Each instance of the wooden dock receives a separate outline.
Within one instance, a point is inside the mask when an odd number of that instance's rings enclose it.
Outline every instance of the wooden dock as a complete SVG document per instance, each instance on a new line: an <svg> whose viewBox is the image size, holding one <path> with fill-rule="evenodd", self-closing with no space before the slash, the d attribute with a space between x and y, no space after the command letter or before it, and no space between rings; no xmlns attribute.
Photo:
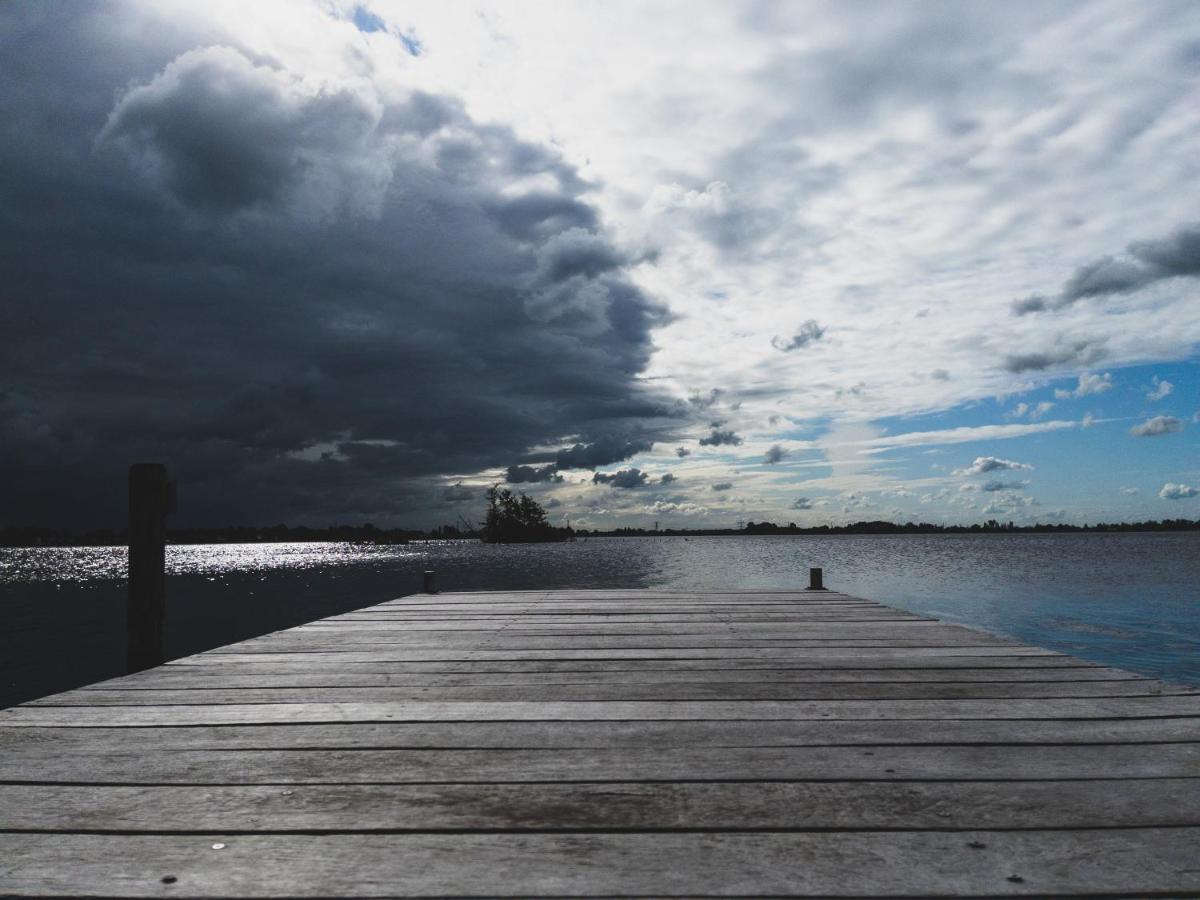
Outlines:
<svg viewBox="0 0 1200 900"><path fill-rule="evenodd" d="M1191 896L1200 894L1200 695L1189 690L832 592L712 593L610 590L414 595L172 662L161 667L0 711L0 896L256 897L1086 895Z"/></svg>

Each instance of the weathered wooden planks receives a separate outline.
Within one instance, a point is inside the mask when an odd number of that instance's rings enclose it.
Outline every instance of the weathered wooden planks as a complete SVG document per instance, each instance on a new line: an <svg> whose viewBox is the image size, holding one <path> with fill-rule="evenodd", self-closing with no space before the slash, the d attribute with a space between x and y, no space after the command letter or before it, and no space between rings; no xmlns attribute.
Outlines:
<svg viewBox="0 0 1200 900"><path fill-rule="evenodd" d="M1077 895L1088 884L1107 896L1181 895L1200 891L1195 855L1200 828L1148 828L1138 829L985 831L685 833L666 832L533 834L518 833L279 835L260 834L122 835L0 834L4 889L11 894L70 896L304 897L379 896L462 897L561 896L914 896Z"/></svg>
<svg viewBox="0 0 1200 900"><path fill-rule="evenodd" d="M1117 698L1011 700L675 701L545 702L507 701L473 702L401 701L264 704L183 704L164 706L89 706L85 697L74 707L24 705L0 713L0 722L7 726L51 725L68 727L174 725L272 724L310 722L461 721L600 721L779 720L868 719L887 720L1089 718L1200 716L1200 696L1195 694Z"/></svg>
<svg viewBox="0 0 1200 900"><path fill-rule="evenodd" d="M914 782L839 781L412 784L122 785L0 784L0 808L7 810L4 828L23 831L138 832L167 834L189 832L245 833L502 830L522 831L699 830L904 830L1019 829L1034 816L1044 828L1086 828L1101 820L1111 827L1191 825L1200 801L1200 778L1143 779L1118 792L1106 781Z"/></svg>
<svg viewBox="0 0 1200 900"><path fill-rule="evenodd" d="M1185 693L1187 689L1152 681L1127 679L1116 681L1098 681L1034 683L890 682L809 683L695 682L583 684L557 683L505 685L469 685L375 686L233 687L194 685L185 688L91 689L82 697L74 692L47 697L27 705L38 706L120 705L131 706L297 703L369 703L425 700L434 695L449 701L526 701L559 700L576 702L633 701L678 702L709 700L744 701L765 700L1015 699L1053 697L1128 697Z"/></svg>
<svg viewBox="0 0 1200 900"><path fill-rule="evenodd" d="M608 590L412 596L173 662L163 667L0 711L0 896L368 896L859 895L1184 895L1200 893L1200 696L1193 691L831 592L698 593Z"/></svg>
<svg viewBox="0 0 1200 900"><path fill-rule="evenodd" d="M147 753L130 744L124 750L73 757L8 751L0 762L0 781L74 782L85 767L88 782L97 784L424 783L448 780L485 783L498 782L804 780L813 781L1105 779L1200 777L1200 745L1148 744L1041 746L1036 753L1008 746L894 747L882 752L872 747L781 747L557 749L305 750L228 750L220 752L177 750L162 754ZM743 740L754 740L748 728Z"/></svg>

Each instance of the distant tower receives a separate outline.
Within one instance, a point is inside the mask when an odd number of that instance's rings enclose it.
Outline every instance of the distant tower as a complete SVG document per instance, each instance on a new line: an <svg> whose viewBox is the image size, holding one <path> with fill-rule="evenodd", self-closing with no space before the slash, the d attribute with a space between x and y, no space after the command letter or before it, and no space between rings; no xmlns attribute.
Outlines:
<svg viewBox="0 0 1200 900"><path fill-rule="evenodd" d="M654 525L654 529L656 533L659 529L659 524L658 520L656 520Z"/></svg>

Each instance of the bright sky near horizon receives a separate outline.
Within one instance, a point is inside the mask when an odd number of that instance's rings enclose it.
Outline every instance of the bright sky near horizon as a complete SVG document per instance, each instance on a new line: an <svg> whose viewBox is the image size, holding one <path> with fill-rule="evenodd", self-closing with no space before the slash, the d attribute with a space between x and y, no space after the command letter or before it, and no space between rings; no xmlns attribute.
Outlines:
<svg viewBox="0 0 1200 900"><path fill-rule="evenodd" d="M1195 2L992 3L530 2L164 2L14 3L0 9L0 251L7 327L0 339L0 523L120 524L123 465L140 458L165 461L181 482L180 524L363 521L416 527L479 517L484 487L506 479L578 526L724 526L746 519L809 524L863 520L1071 522L1200 517L1200 11Z"/></svg>

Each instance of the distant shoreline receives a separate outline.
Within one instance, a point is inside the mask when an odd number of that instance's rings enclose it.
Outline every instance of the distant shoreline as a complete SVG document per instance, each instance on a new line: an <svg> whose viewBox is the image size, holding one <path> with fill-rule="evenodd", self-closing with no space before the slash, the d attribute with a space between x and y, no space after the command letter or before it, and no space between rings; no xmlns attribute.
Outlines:
<svg viewBox="0 0 1200 900"><path fill-rule="evenodd" d="M690 529L660 529L622 528L606 530L575 529L577 538L602 537L710 537L863 535L1126 533L1200 532L1200 520L1168 519L1127 523L1098 523L1093 525L1051 524L1019 525L994 521L969 525L949 525L868 521L838 526L825 525L812 527L749 522L742 528ZM205 529L172 529L168 531L168 543L176 545L205 545L273 543L342 542L379 546L399 545L432 540L480 540L479 534L449 526L427 531L400 529L381 529L371 525L322 528L280 526L264 528L242 527ZM125 546L127 538L123 532L114 530L80 532L61 529L26 527L0 528L0 548Z"/></svg>

